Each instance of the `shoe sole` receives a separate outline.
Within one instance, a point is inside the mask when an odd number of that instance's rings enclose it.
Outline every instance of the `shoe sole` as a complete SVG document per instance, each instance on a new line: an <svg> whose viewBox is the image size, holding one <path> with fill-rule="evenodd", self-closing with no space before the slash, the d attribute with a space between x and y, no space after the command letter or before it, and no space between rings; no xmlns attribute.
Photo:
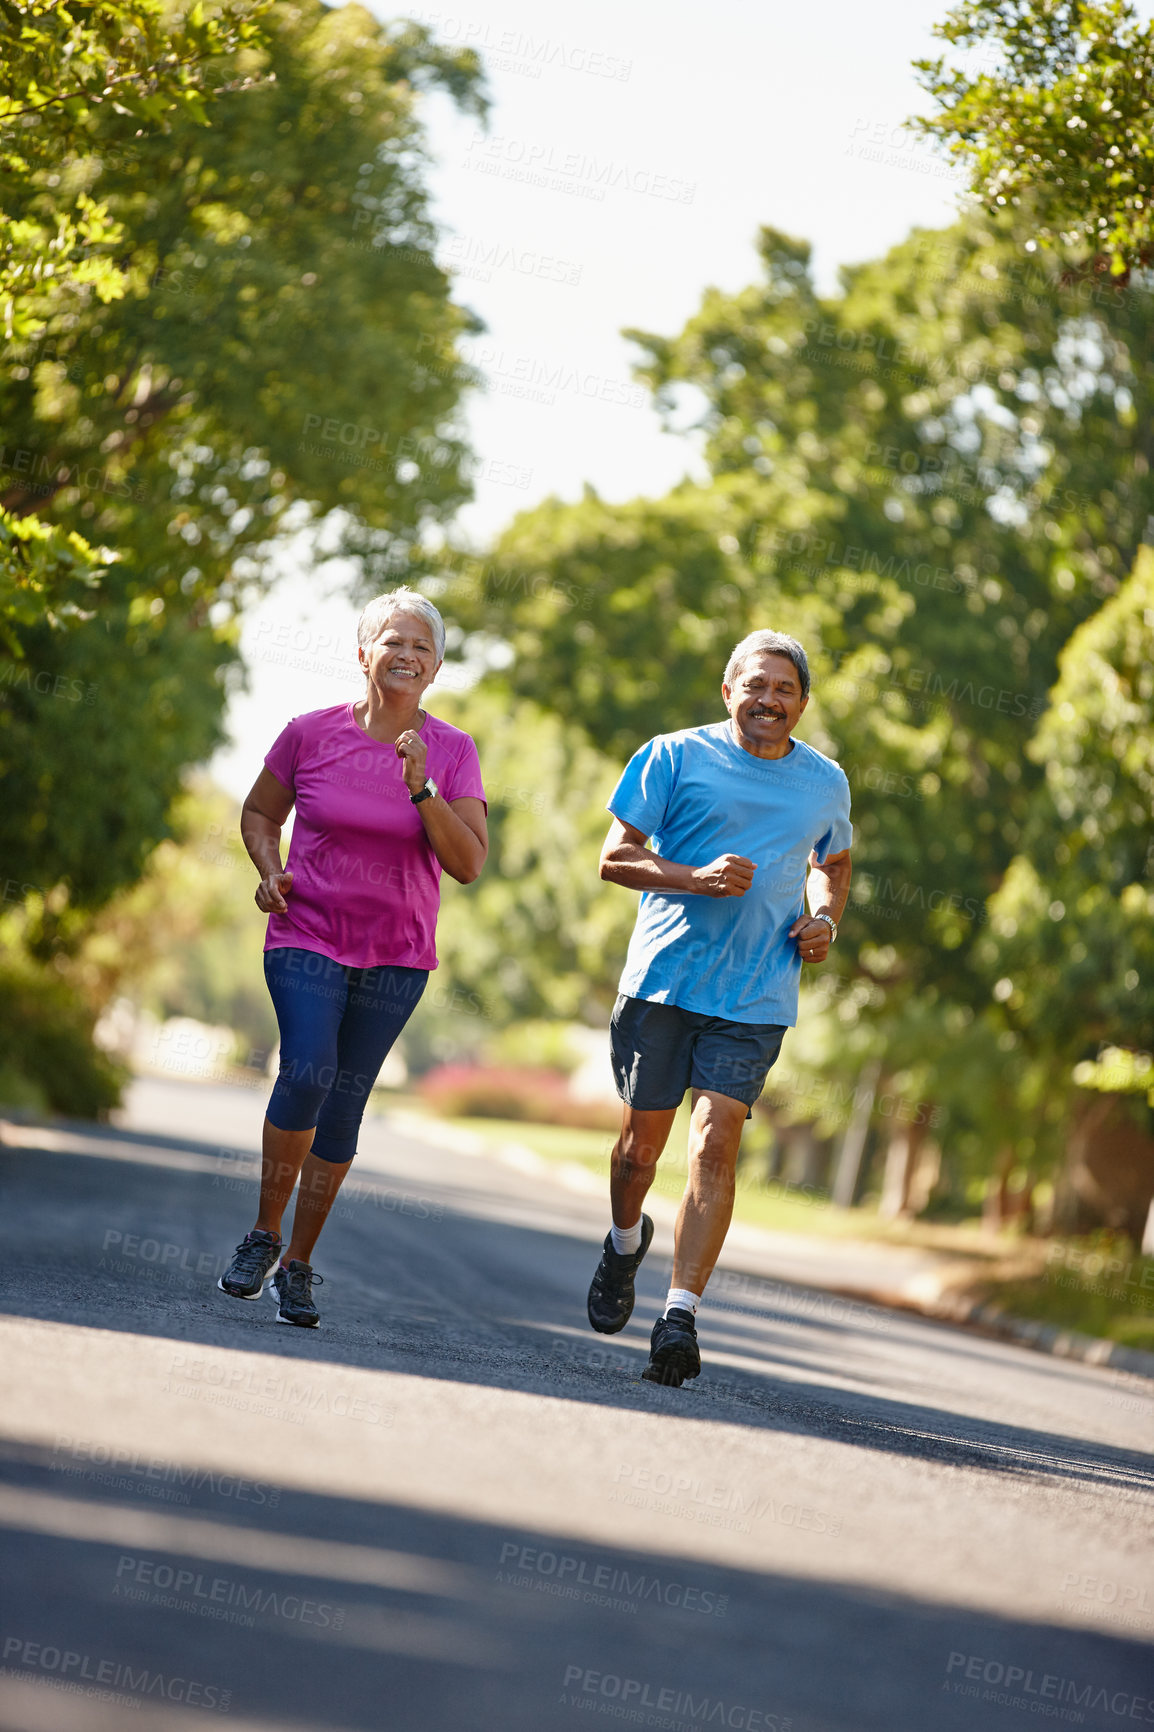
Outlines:
<svg viewBox="0 0 1154 1732"><path fill-rule="evenodd" d="M700 1374L700 1356L679 1343L672 1343L652 1354L648 1364L642 1373L642 1379L665 1386L680 1387L685 1381L695 1379Z"/></svg>
<svg viewBox="0 0 1154 1732"><path fill-rule="evenodd" d="M277 1305L276 1322L282 1324L299 1327L314 1328L318 1326L320 1322L319 1314L311 1318L302 1318L289 1315L284 1312L280 1305L279 1295L274 1284L270 1284L269 1291L269 1298Z"/></svg>
<svg viewBox="0 0 1154 1732"><path fill-rule="evenodd" d="M276 1322L299 1327L313 1328L317 1327L320 1321L319 1316L309 1319L298 1318L286 1315L278 1307Z"/></svg>
<svg viewBox="0 0 1154 1732"><path fill-rule="evenodd" d="M248 1301L255 1301L260 1298L270 1277L266 1276L262 1280L260 1288L251 1293L239 1293L225 1286L222 1278L218 1278L217 1285L218 1289L232 1297Z"/></svg>
<svg viewBox="0 0 1154 1732"><path fill-rule="evenodd" d="M587 1315L591 1328L598 1333L612 1336L624 1329L631 1317L635 1302L634 1295L625 1314L619 1320L614 1319L607 1323L602 1323L595 1320L591 1308L591 1301L587 1298ZM634 1280L647 1251L651 1245L655 1229L649 1217L643 1217L642 1242L638 1263L634 1273ZM645 1236L648 1227L648 1237Z"/></svg>

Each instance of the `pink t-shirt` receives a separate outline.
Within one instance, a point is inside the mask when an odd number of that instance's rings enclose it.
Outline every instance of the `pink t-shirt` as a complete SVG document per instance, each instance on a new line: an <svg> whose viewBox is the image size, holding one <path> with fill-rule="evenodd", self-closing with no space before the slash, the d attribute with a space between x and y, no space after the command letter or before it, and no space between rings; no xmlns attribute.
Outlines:
<svg viewBox="0 0 1154 1732"><path fill-rule="evenodd" d="M285 914L269 914L265 949L299 946L353 967L397 966L436 969L435 928L439 905L441 868L404 782L401 762L391 742L380 743L362 732L351 702L297 716L280 734L265 759L266 768L294 794L296 814L286 867L294 873ZM428 713L420 732L427 745L426 771L447 801L469 796L485 800L476 746L469 735Z"/></svg>

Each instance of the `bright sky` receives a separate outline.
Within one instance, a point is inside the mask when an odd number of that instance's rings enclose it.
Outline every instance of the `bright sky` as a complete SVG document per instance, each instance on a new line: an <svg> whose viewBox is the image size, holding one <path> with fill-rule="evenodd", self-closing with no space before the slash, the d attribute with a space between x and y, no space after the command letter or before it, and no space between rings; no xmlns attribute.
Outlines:
<svg viewBox="0 0 1154 1732"><path fill-rule="evenodd" d="M465 0L461 11L422 2L411 12L447 43L475 46L487 64L493 107L487 133L438 96L427 104L434 212L444 234L440 260L455 270L457 299L478 312L488 328L466 351L490 382L467 411L476 464L475 501L461 513L455 533L480 546L515 514L552 494L574 500L588 481L610 501L663 493L696 465L690 441L663 433L629 371L635 352L618 333L627 325L672 335L695 310L706 286L736 291L759 274L753 239L763 222L813 241L818 288L834 291L839 266L878 255L916 226L944 226L954 214L957 183L947 165L900 127L906 116L927 105L910 63L935 49L929 29L947 10L947 0L888 0L883 10L850 0L811 5L718 0L706 11L697 0L588 0L564 8L553 0L502 0L490 11ZM358 696L354 609L339 593L339 572L319 575L288 559L285 577L246 621L243 641L250 691L233 697L228 718L232 742L210 765L215 778L238 797L247 791L272 740L292 715Z"/></svg>

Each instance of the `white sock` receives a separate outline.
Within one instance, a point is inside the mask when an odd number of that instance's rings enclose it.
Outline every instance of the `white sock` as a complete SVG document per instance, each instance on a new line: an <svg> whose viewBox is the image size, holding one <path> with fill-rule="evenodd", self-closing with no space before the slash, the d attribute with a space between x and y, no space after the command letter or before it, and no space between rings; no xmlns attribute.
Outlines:
<svg viewBox="0 0 1154 1732"><path fill-rule="evenodd" d="M620 1228L615 1224L611 1224L611 1237L613 1250L620 1255L634 1254L640 1249L642 1238L642 1221L640 1217L635 1225L628 1228Z"/></svg>
<svg viewBox="0 0 1154 1732"><path fill-rule="evenodd" d="M664 1313L667 1317L671 1309L680 1309L694 1315L701 1301L701 1296L684 1289L670 1287L668 1294Z"/></svg>

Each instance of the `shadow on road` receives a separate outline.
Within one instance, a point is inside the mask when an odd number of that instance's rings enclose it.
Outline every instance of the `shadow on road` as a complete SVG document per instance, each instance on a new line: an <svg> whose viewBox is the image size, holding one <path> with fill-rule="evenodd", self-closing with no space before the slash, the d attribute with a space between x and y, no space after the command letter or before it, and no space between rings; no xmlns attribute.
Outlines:
<svg viewBox="0 0 1154 1732"><path fill-rule="evenodd" d="M1150 1690L1149 1649L1108 1636L979 1613L949 1602L948 1580L936 1605L854 1586L706 1564L691 1558L591 1544L378 1502L256 1486L171 1463L161 1479L128 1469L106 1488L107 1469L13 1443L2 1462L7 1599L3 1622L0 1723L12 1729L200 1728L224 1711L235 1728L412 1732L582 1732L592 1714L694 1732L721 1725L757 1732L971 1732L1026 1723L1011 1708L1046 1704L1066 1722L1104 1728Z"/></svg>

